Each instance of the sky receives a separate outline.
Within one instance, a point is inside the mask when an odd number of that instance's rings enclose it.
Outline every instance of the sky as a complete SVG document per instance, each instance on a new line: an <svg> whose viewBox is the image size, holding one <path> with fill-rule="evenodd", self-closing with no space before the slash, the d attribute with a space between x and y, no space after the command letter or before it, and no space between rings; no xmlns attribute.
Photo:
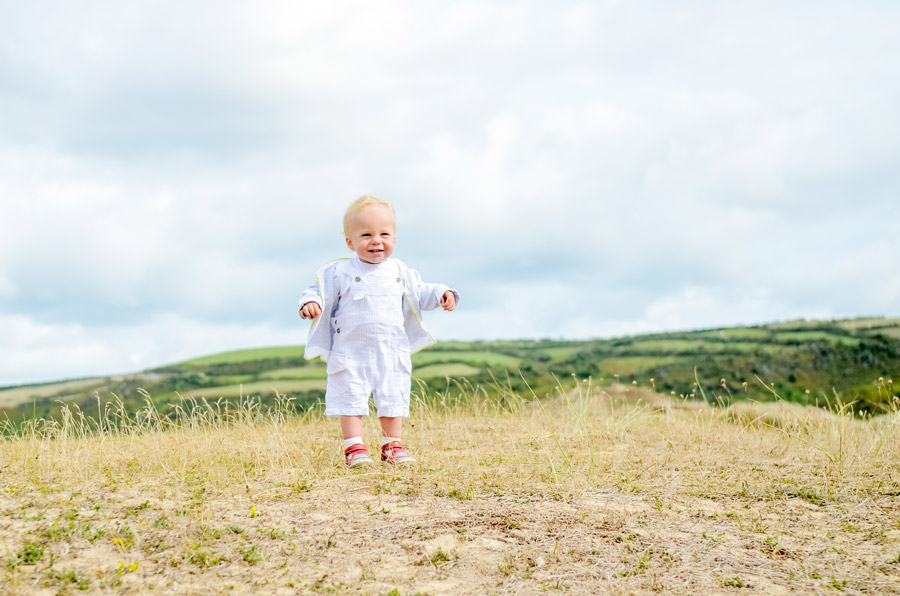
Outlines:
<svg viewBox="0 0 900 596"><path fill-rule="evenodd" d="M900 315L897 220L900 191L900 5L894 2L638 1L317 2L297 1L0 2L0 385L130 372L230 349L303 344L309 324L297 317L297 299L321 264L349 254L340 229L344 209L355 197L372 192L391 200L397 213L397 256L430 280L459 289L459 309L426 313L425 323L438 339L588 338L788 320Z"/></svg>

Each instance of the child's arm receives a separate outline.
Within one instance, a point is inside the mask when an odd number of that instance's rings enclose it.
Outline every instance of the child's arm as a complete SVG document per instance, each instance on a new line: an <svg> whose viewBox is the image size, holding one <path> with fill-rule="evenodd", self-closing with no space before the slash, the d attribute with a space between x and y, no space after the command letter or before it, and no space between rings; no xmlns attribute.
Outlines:
<svg viewBox="0 0 900 596"><path fill-rule="evenodd" d="M419 299L419 308L422 310L431 310L441 307L446 311L450 311L454 310L459 300L459 292L443 284L423 282L418 272L409 268L411 282L416 286Z"/></svg>
<svg viewBox="0 0 900 596"><path fill-rule="evenodd" d="M302 319L315 318L321 316L322 310L322 300L319 294L319 287L317 282L314 282L302 295L299 301L300 307L299 313Z"/></svg>

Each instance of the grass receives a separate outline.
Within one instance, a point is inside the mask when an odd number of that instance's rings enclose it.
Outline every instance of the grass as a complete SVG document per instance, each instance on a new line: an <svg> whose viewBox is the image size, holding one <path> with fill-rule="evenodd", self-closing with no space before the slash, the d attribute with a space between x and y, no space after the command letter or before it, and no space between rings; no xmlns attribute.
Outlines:
<svg viewBox="0 0 900 596"><path fill-rule="evenodd" d="M458 362L435 364L418 367L414 369L414 375L420 379L449 376L454 377L462 377L477 374L480 370L470 365ZM271 379L279 381L290 380L325 380L327 376L325 366L306 366L274 370L264 373L260 377L266 379ZM312 388L320 388L324 386L319 384ZM280 383L274 384L280 387Z"/></svg>
<svg viewBox="0 0 900 596"><path fill-rule="evenodd" d="M599 361L598 366L601 371L609 375L631 375L650 367L655 366L663 366L684 360L683 358L675 357L659 357L634 356L630 357L607 358Z"/></svg>
<svg viewBox="0 0 900 596"><path fill-rule="evenodd" d="M92 378L37 385L30 385L0 390L0 407L20 403L29 399L64 395L71 391L86 390L103 385L105 378Z"/></svg>
<svg viewBox="0 0 900 596"><path fill-rule="evenodd" d="M327 376L325 366L311 366L296 367L280 369L265 372L259 376L265 379L325 379Z"/></svg>
<svg viewBox="0 0 900 596"><path fill-rule="evenodd" d="M284 347L273 347L239 350L221 353L188 360L174 365L183 368L199 367L220 364L240 363L275 358L295 358L303 354L303 346L288 346Z"/></svg>
<svg viewBox="0 0 900 596"><path fill-rule="evenodd" d="M796 321L755 326L647 334L633 337L572 341L539 340L444 342L412 356L418 377L437 387L442 376L466 376L484 383L492 374L502 379L508 372L518 390L526 391L526 383L543 391L555 385L554 377L573 372L608 384L623 374L645 385L652 377L661 391L690 394L696 368L705 391L715 390L719 378L748 381L755 375L780 385L784 399L806 404L836 392L858 402L866 412L879 413L888 405L871 381L880 376L890 378L900 365L900 319L869 318L839 321ZM243 391L273 397L272 387L308 404L321 394L325 370L322 361L304 361L300 345L227 352L128 375L0 389L0 417L20 422L36 417L58 417L61 402L91 408L98 394L102 402L120 397L133 410L141 407L145 390L160 407L180 396L235 397ZM753 384L740 394L740 399L769 399L765 391Z"/></svg>
<svg viewBox="0 0 900 596"><path fill-rule="evenodd" d="M0 555L7 564L0 571L0 593L232 593L245 591L330 594L635 593L697 594L741 589L741 593L897 593L900 589L900 505L900 413L861 419L843 405L818 410L785 403L742 403L726 408L659 395L647 389L618 385L603 389L573 378L542 399L498 386L491 393L458 381L447 393L413 395L413 416L405 426L405 442L420 462L408 470L377 466L358 473L342 468L337 422L323 418L319 406L295 416L287 402L269 409L250 399L231 411L185 401L177 423L162 417L151 405L134 417L112 407L96 422L70 410L61 422L35 422L0 444ZM364 435L370 446L378 440L376 421L368 419Z"/></svg>
<svg viewBox="0 0 900 596"><path fill-rule="evenodd" d="M552 362L559 362L568 360L575 356L583 348L568 346L562 347L545 348L537 350L537 359L547 359Z"/></svg>
<svg viewBox="0 0 900 596"><path fill-rule="evenodd" d="M642 340L636 341L624 348L630 351L649 352L695 352L701 350L719 350L716 343L699 340L669 339L661 339L659 340Z"/></svg>
<svg viewBox="0 0 900 596"><path fill-rule="evenodd" d="M776 344L751 342L746 341L736 342L705 340L686 340L672 339L670 340L655 340L637 341L630 345L624 346L620 349L627 352L648 353L679 353L692 354L700 352L705 352L712 355L737 354L760 352L776 352L782 347Z"/></svg>
<svg viewBox="0 0 900 596"><path fill-rule="evenodd" d="M869 333L876 334L881 334L885 335L889 337L900 339L900 327L891 327L887 328L882 328L874 329Z"/></svg>
<svg viewBox="0 0 900 596"><path fill-rule="evenodd" d="M801 342L822 340L841 343L852 346L859 344L859 338L839 335L822 331L795 331L793 332L780 332L775 335L775 339L782 342L791 341L799 341Z"/></svg>
<svg viewBox="0 0 900 596"><path fill-rule="evenodd" d="M419 367L413 370L413 376L422 379L450 377L465 377L479 373L479 369L463 363L448 363L446 364L436 364Z"/></svg>
<svg viewBox="0 0 900 596"><path fill-rule="evenodd" d="M253 395L257 395L261 393L291 393L302 392L319 389L324 391L326 382L324 374L321 378L286 380L282 379L220 386L191 390L181 393L185 397L205 397L211 399L222 397L235 397Z"/></svg>
<svg viewBox="0 0 900 596"><path fill-rule="evenodd" d="M749 328L735 328L712 330L701 332L699 336L719 340L769 340L773 334L769 329L759 328L747 327Z"/></svg>
<svg viewBox="0 0 900 596"><path fill-rule="evenodd" d="M519 358L500 353L490 352L464 351L445 351L437 349L431 349L413 354L412 361L414 366L423 366L427 364L446 362L458 362L477 367L491 366L515 369L521 361Z"/></svg>
<svg viewBox="0 0 900 596"><path fill-rule="evenodd" d="M879 327L894 326L900 325L900 319L889 319L882 317L866 317L840 321L836 322L840 327L848 330L867 329Z"/></svg>

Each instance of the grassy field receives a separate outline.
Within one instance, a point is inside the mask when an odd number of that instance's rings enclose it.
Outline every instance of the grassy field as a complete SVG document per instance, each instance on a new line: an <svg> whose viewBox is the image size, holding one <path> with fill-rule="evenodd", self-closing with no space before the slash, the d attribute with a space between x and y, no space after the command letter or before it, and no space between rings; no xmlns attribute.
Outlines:
<svg viewBox="0 0 900 596"><path fill-rule="evenodd" d="M92 378L68 381L38 385L31 385L0 390L0 407L13 406L31 399L65 395L66 393L103 387L105 379Z"/></svg>
<svg viewBox="0 0 900 596"><path fill-rule="evenodd" d="M303 346L287 346L283 347L260 348L232 351L197 358L182 362L176 365L183 368L199 368L212 365L238 363L270 359L295 358L303 354Z"/></svg>
<svg viewBox="0 0 900 596"><path fill-rule="evenodd" d="M767 385L777 384L781 398L800 404L824 404L834 401L855 402L857 411L876 414L890 411L888 384L900 368L900 319L870 318L834 321L793 321L754 326L661 333L606 339L567 341L540 340L441 342L412 356L415 376L435 391L446 386L448 377L491 388L495 379L510 380L520 392L530 387L541 396L553 391L557 379L575 373L602 386L622 381L653 385L662 392L715 399L725 378L727 388L741 388L723 397L758 400L773 399ZM121 399L131 411L139 410L149 398L163 411L187 396L212 400L257 394L267 404L274 403L276 393L288 394L302 410L323 398L325 369L321 360L304 360L302 345L232 351L198 358L128 375L16 387L0 388L0 416L21 425L34 418L60 419L63 403L93 413Z"/></svg>
<svg viewBox="0 0 900 596"><path fill-rule="evenodd" d="M819 409L784 403L741 403L725 408L621 385L599 388L571 377L551 396L537 401L528 394L502 390L498 398L471 387L444 394L416 393L404 440L419 462L402 470L380 465L357 473L341 466L337 425L314 408L299 416L283 406L267 409L252 400L227 413L210 406L192 410L171 423L149 408L135 416L111 409L100 421L66 414L61 421L33 424L0 444L0 557L0 594L390 594L772 594L900 594L900 414L896 411L873 418L855 416L846 408ZM375 420L367 421L366 440L376 443Z"/></svg>
<svg viewBox="0 0 900 596"><path fill-rule="evenodd" d="M508 368L515 368L521 363L520 359L503 353L480 351L449 351L438 349L431 349L416 353L412 357L414 367L439 362L456 362L478 367L489 366Z"/></svg>

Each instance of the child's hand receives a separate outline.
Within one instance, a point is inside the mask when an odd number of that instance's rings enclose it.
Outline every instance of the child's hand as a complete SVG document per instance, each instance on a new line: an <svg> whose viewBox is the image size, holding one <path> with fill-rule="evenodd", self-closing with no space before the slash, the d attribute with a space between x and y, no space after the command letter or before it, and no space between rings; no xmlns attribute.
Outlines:
<svg viewBox="0 0 900 596"><path fill-rule="evenodd" d="M443 295L440 301L442 308L446 311L451 311L455 309L456 305L456 299L455 295L452 291L448 290Z"/></svg>
<svg viewBox="0 0 900 596"><path fill-rule="evenodd" d="M307 302L299 311L300 317L304 319L313 318L317 318L322 314L321 307L315 302Z"/></svg>

